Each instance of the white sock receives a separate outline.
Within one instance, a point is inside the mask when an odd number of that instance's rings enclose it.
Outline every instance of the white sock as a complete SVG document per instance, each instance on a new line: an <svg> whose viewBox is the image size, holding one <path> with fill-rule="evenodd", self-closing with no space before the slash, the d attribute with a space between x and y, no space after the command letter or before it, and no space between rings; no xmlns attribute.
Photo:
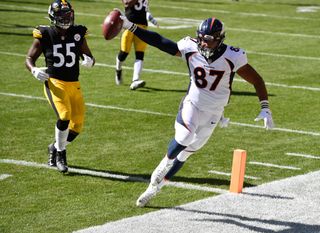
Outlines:
<svg viewBox="0 0 320 233"><path fill-rule="evenodd" d="M166 155L159 164L153 172L151 176L151 182L149 183L155 184L159 183L164 177L173 165L174 159L169 159Z"/></svg>
<svg viewBox="0 0 320 233"><path fill-rule="evenodd" d="M66 144L69 131L69 129L67 129L63 131L59 130L56 126L55 129L55 139L56 141L54 146L57 148L57 151L62 151L66 149Z"/></svg>
<svg viewBox="0 0 320 233"><path fill-rule="evenodd" d="M142 70L143 66L143 60L140 60L136 59L134 65L134 69L133 76L132 80L133 82L139 80L140 74Z"/></svg>
<svg viewBox="0 0 320 233"><path fill-rule="evenodd" d="M116 70L121 70L122 69L122 65L123 61L122 63L118 58L117 56L116 59Z"/></svg>

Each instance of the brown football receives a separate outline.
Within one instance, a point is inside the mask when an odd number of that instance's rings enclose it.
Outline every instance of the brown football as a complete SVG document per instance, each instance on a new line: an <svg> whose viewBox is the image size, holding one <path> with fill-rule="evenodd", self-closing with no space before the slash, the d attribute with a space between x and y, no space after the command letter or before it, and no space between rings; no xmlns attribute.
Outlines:
<svg viewBox="0 0 320 233"><path fill-rule="evenodd" d="M117 36L120 32L121 31L123 22L121 18L120 17L121 13L117 10L112 10L112 11L108 13L102 24L102 33L104 37L106 40L110 40Z"/></svg>

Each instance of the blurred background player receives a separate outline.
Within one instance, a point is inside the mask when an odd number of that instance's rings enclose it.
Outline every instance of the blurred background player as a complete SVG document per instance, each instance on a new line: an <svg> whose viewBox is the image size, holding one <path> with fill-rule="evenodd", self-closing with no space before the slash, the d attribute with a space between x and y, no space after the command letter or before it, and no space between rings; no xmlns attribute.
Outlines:
<svg viewBox="0 0 320 233"><path fill-rule="evenodd" d="M87 28L81 25L74 25L74 11L70 3L65 0L57 0L51 3L48 10L49 16L52 26L38 26L33 32L34 40L28 52L25 64L28 69L36 79L44 83L44 92L58 119L55 126L55 141L48 146L49 159L48 166L57 166L58 170L62 172L67 172L68 170L66 155L66 145L73 141L81 131L83 126L85 109L84 102L79 80L79 58L83 57L82 65L86 67L92 67L95 61L86 42ZM46 62L46 69L37 68L35 63L42 52Z"/></svg>
<svg viewBox="0 0 320 233"><path fill-rule="evenodd" d="M122 65L125 60L130 52L133 43L135 50L135 58L132 80L130 87L131 90L134 90L145 85L145 81L140 80L140 74L142 70L143 66L143 62L145 50L146 50L147 44L141 40L128 30L125 30L121 37L121 45L120 50L116 58L116 72L115 81L117 85L121 84L123 80L122 75ZM149 5L148 0L122 0L123 4L124 4L126 17L132 22L133 22L139 26L146 29L149 21L156 26L158 26L157 21L153 17L149 10Z"/></svg>
<svg viewBox="0 0 320 233"><path fill-rule="evenodd" d="M175 135L169 144L167 152L162 160L152 173L150 183L145 192L141 194L136 203L137 206L143 207L159 192L165 181L170 179L183 165L190 155L194 153L204 146L209 139L217 125L223 117L224 109L228 102L231 92L231 86L235 73L253 85L260 101L261 109L259 114L255 120L263 120L266 129L273 129L273 120L269 106L267 89L262 78L248 62L246 53L241 49L224 44L225 34L224 24L219 20L215 18L209 18L201 22L196 33L198 37L194 38L187 36L176 43L154 32L142 29L127 20L122 13L123 27L128 29L145 42L169 54L181 57L186 61L190 76L190 83L187 94L181 103L175 122Z"/></svg>

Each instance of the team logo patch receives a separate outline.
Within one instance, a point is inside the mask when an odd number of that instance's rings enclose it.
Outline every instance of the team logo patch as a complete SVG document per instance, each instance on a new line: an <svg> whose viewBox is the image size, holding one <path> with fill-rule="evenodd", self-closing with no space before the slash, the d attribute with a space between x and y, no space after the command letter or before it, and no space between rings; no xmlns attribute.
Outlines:
<svg viewBox="0 0 320 233"><path fill-rule="evenodd" d="M81 37L79 34L75 34L74 37L75 42L76 41L80 41Z"/></svg>

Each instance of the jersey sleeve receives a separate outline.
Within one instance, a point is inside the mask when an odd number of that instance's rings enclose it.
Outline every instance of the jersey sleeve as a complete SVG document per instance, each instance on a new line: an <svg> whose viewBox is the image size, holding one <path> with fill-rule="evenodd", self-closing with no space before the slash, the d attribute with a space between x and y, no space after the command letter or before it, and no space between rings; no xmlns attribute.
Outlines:
<svg viewBox="0 0 320 233"><path fill-rule="evenodd" d="M84 38L87 38L89 36L89 32L87 28L88 27L82 26L81 25L81 30Z"/></svg>
<svg viewBox="0 0 320 233"><path fill-rule="evenodd" d="M43 35L41 31L39 26L33 29L33 38L38 39L42 39Z"/></svg>
<svg viewBox="0 0 320 233"><path fill-rule="evenodd" d="M195 41L190 37L188 37L190 36L186 37L177 42L178 48L181 54L183 59L186 59L186 55L187 53L197 51L197 45Z"/></svg>
<svg viewBox="0 0 320 233"><path fill-rule="evenodd" d="M242 49L239 48L238 50L240 51L234 53L237 53L235 64L234 70L235 72L240 68L248 63L247 56L246 52Z"/></svg>

